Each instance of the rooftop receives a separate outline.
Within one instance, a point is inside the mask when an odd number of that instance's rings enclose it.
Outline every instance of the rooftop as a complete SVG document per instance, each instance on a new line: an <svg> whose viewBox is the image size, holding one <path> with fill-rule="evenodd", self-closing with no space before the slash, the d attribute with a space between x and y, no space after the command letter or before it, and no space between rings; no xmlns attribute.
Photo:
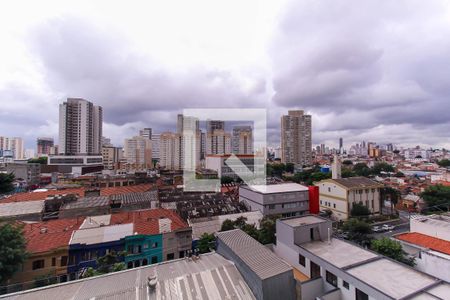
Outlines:
<svg viewBox="0 0 450 300"><path fill-rule="evenodd" d="M348 267L352 265L361 263L365 261L379 257L378 255L374 253L347 242L334 238L332 238L328 244L328 242L316 241L306 243L299 245L301 247L307 250L317 256L329 262L337 267L341 268Z"/></svg>
<svg viewBox="0 0 450 300"><path fill-rule="evenodd" d="M116 241L129 236L133 235L133 224L127 224L108 226L96 227L81 229L74 231L69 243L70 245L77 244L86 244L86 245L102 243Z"/></svg>
<svg viewBox="0 0 450 300"><path fill-rule="evenodd" d="M264 194L281 193L293 192L304 191L309 191L308 187L295 183L280 183L282 184L264 185L259 185L241 186L241 188L244 188L256 192Z"/></svg>
<svg viewBox="0 0 450 300"><path fill-rule="evenodd" d="M31 192L19 193L11 195L11 196L1 200L1 203L20 202L30 201L43 200L50 196L64 194L76 194L82 197L84 196L85 188L73 188L69 189L51 190L36 192ZM119 194L123 194L149 191L152 186L151 184L142 184L138 185L134 185L117 187L108 187L100 189L100 196L107 196Z"/></svg>
<svg viewBox="0 0 450 300"><path fill-rule="evenodd" d="M39 253L53 250L62 247L67 247L68 245L73 231L79 228L82 223L82 220L72 219L63 219L59 220L54 220L35 223L25 223L23 232L27 243L27 251L31 253Z"/></svg>
<svg viewBox="0 0 450 300"><path fill-rule="evenodd" d="M39 200L41 201L35 201L24 203L1 203L0 201L0 217L5 217L22 215L33 214L37 214L42 212L44 208L44 200Z"/></svg>
<svg viewBox="0 0 450 300"><path fill-rule="evenodd" d="M255 299L250 289L232 262L215 253L201 255L199 260L181 259L99 276L50 286L43 288L29 290L13 294L5 295L0 298L17 300L34 299L134 299L204 299ZM148 278L153 275L157 276L156 290L152 292L148 286Z"/></svg>
<svg viewBox="0 0 450 300"><path fill-rule="evenodd" d="M406 233L397 235L396 238L403 241L423 247L450 255L450 241L448 241L416 232Z"/></svg>
<svg viewBox="0 0 450 300"><path fill-rule="evenodd" d="M439 280L401 264L384 258L378 260L357 266L348 270L348 273L363 281L386 294L396 299L399 299L418 291L435 283Z"/></svg>
<svg viewBox="0 0 450 300"><path fill-rule="evenodd" d="M220 240L244 262L259 278L264 279L268 278L287 272L292 271L292 268L266 247L239 229L229 231L219 232L216 234L219 240Z"/></svg>
<svg viewBox="0 0 450 300"><path fill-rule="evenodd" d="M362 188L375 187L379 187L383 185L375 181L365 177L348 177L350 178L329 179L324 180L326 181L330 181L335 182L347 188L352 189Z"/></svg>
<svg viewBox="0 0 450 300"><path fill-rule="evenodd" d="M308 216L294 217L295 218L280 219L281 222L287 225L292 227L296 227L306 225L310 225L325 222L329 221L328 220L323 218L311 215L306 215Z"/></svg>

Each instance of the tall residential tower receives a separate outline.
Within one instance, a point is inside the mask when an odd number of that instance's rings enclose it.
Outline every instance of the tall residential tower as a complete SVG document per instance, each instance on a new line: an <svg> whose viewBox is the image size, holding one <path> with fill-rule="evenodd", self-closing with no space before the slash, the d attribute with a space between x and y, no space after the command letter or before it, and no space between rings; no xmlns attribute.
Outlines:
<svg viewBox="0 0 450 300"><path fill-rule="evenodd" d="M283 163L292 163L303 166L304 165L312 165L312 136L311 132L312 128L311 123L311 115L306 115L303 110L297 110L293 111L289 111L288 114L281 117L281 159Z"/></svg>

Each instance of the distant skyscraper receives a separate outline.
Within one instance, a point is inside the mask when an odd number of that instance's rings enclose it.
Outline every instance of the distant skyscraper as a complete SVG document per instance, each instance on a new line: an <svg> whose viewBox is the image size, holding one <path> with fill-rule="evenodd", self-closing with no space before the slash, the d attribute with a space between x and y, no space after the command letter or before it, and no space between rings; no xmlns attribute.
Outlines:
<svg viewBox="0 0 450 300"><path fill-rule="evenodd" d="M216 120L207 120L206 122L207 130L207 134L211 134L215 131L213 130L225 130L225 123L224 121Z"/></svg>
<svg viewBox="0 0 450 300"><path fill-rule="evenodd" d="M211 155L211 154L215 155L217 154L221 155L226 154L231 154L231 134L219 129L214 129L213 133L209 133L207 134L206 145L206 151L207 155Z"/></svg>
<svg viewBox="0 0 450 300"><path fill-rule="evenodd" d="M253 154L253 134L252 127L250 126L235 126L234 128L233 126L232 148L232 152L235 154Z"/></svg>
<svg viewBox="0 0 450 300"><path fill-rule="evenodd" d="M152 139L152 128L144 128L139 131L139 135L148 139Z"/></svg>
<svg viewBox="0 0 450 300"><path fill-rule="evenodd" d="M342 154L343 152L343 139L341 136L339 139L339 153Z"/></svg>
<svg viewBox="0 0 450 300"><path fill-rule="evenodd" d="M289 111L288 114L281 117L281 139L282 157L281 159L283 163L292 163L300 165L312 165L312 152L311 115L305 115L303 110L297 110L295 111Z"/></svg>
<svg viewBox="0 0 450 300"><path fill-rule="evenodd" d="M127 163L131 168L138 169L145 169L152 168L153 165L152 160L152 145L151 141L145 137L140 136L136 136L129 139L125 139L124 144L124 156L126 159Z"/></svg>
<svg viewBox="0 0 450 300"><path fill-rule="evenodd" d="M161 133L160 138L159 145L160 159L159 163L161 167L171 170L177 170L182 168L182 164L181 141L181 134L170 132Z"/></svg>
<svg viewBox="0 0 450 300"><path fill-rule="evenodd" d="M12 151L12 158L17 160L24 159L25 152L24 150L24 146L22 138L18 137L0 137L0 150L7 150Z"/></svg>
<svg viewBox="0 0 450 300"><path fill-rule="evenodd" d="M195 129L196 133L200 131L199 125L199 121L198 119L193 117L185 116L182 114L178 114L177 117L177 133L179 134L183 134L183 130L186 128L189 128L193 130Z"/></svg>
<svg viewBox="0 0 450 300"><path fill-rule="evenodd" d="M45 155L50 155L51 147L55 146L54 145L54 139L49 137L38 137L37 140L37 156L39 157Z"/></svg>
<svg viewBox="0 0 450 300"><path fill-rule="evenodd" d="M103 118L102 107L96 106L92 103L86 100L79 98L68 98L66 102L60 104L59 113L59 153L66 155L97 155L101 154L102 122Z"/></svg>
<svg viewBox="0 0 450 300"><path fill-rule="evenodd" d="M152 159L159 161L160 159L160 134L152 134L151 138L152 144Z"/></svg>

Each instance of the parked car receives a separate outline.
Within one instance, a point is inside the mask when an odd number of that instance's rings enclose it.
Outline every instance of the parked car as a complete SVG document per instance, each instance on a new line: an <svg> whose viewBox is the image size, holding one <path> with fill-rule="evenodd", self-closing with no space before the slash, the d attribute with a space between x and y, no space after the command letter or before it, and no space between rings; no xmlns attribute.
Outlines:
<svg viewBox="0 0 450 300"><path fill-rule="evenodd" d="M383 231L382 227L378 226L373 226L372 229L373 232L379 232Z"/></svg>
<svg viewBox="0 0 450 300"><path fill-rule="evenodd" d="M383 230L390 231L394 229L395 227L396 226L386 224L385 223L382 227Z"/></svg>

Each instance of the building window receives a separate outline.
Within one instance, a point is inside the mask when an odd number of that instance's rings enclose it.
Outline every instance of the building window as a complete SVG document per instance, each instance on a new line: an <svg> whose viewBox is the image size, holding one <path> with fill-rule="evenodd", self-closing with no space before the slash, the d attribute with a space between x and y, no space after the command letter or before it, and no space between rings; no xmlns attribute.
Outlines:
<svg viewBox="0 0 450 300"><path fill-rule="evenodd" d="M333 207L336 208L336 204L333 204Z"/></svg>
<svg viewBox="0 0 450 300"><path fill-rule="evenodd" d="M331 192L331 189L332 188L328 187L328 192Z"/></svg>
<svg viewBox="0 0 450 300"><path fill-rule="evenodd" d="M368 295L356 288L356 295L355 299L358 300L367 300L369 299Z"/></svg>
<svg viewBox="0 0 450 300"><path fill-rule="evenodd" d="M303 266L304 268L306 264L305 261L305 257L303 255L299 254L299 264Z"/></svg>
<svg viewBox="0 0 450 300"><path fill-rule="evenodd" d="M179 254L179 258L183 258L185 255L185 251L180 251Z"/></svg>
<svg viewBox="0 0 450 300"><path fill-rule="evenodd" d="M337 287L337 277L335 275L328 271L326 271L326 281L330 284L336 287Z"/></svg>
<svg viewBox="0 0 450 300"><path fill-rule="evenodd" d="M174 258L174 253L171 253L167 254L167 260L173 260Z"/></svg>
<svg viewBox="0 0 450 300"><path fill-rule="evenodd" d="M347 289L349 289L349 283L345 281L343 281L343 287Z"/></svg>
<svg viewBox="0 0 450 300"><path fill-rule="evenodd" d="M269 209L275 209L275 204L270 204L269 207Z"/></svg>
<svg viewBox="0 0 450 300"><path fill-rule="evenodd" d="M144 244L143 245L143 249L147 249L148 248L148 244L146 243Z"/></svg>
<svg viewBox="0 0 450 300"><path fill-rule="evenodd" d="M154 264L158 262L158 258L155 256L154 255L151 259L151 263Z"/></svg>
<svg viewBox="0 0 450 300"><path fill-rule="evenodd" d="M67 266L68 260L68 256L62 256L61 259L61 266Z"/></svg>
<svg viewBox="0 0 450 300"><path fill-rule="evenodd" d="M40 260L33 261L32 266L32 270L41 269L45 267L45 261L42 259Z"/></svg>
<svg viewBox="0 0 450 300"><path fill-rule="evenodd" d="M56 266L56 257L52 257L52 266Z"/></svg>
<svg viewBox="0 0 450 300"><path fill-rule="evenodd" d="M372 209L374 209L374 200L372 200L371 203Z"/></svg>
<svg viewBox="0 0 450 300"><path fill-rule="evenodd" d="M157 248L158 247L158 243L156 242L155 241L152 245L152 248Z"/></svg>

